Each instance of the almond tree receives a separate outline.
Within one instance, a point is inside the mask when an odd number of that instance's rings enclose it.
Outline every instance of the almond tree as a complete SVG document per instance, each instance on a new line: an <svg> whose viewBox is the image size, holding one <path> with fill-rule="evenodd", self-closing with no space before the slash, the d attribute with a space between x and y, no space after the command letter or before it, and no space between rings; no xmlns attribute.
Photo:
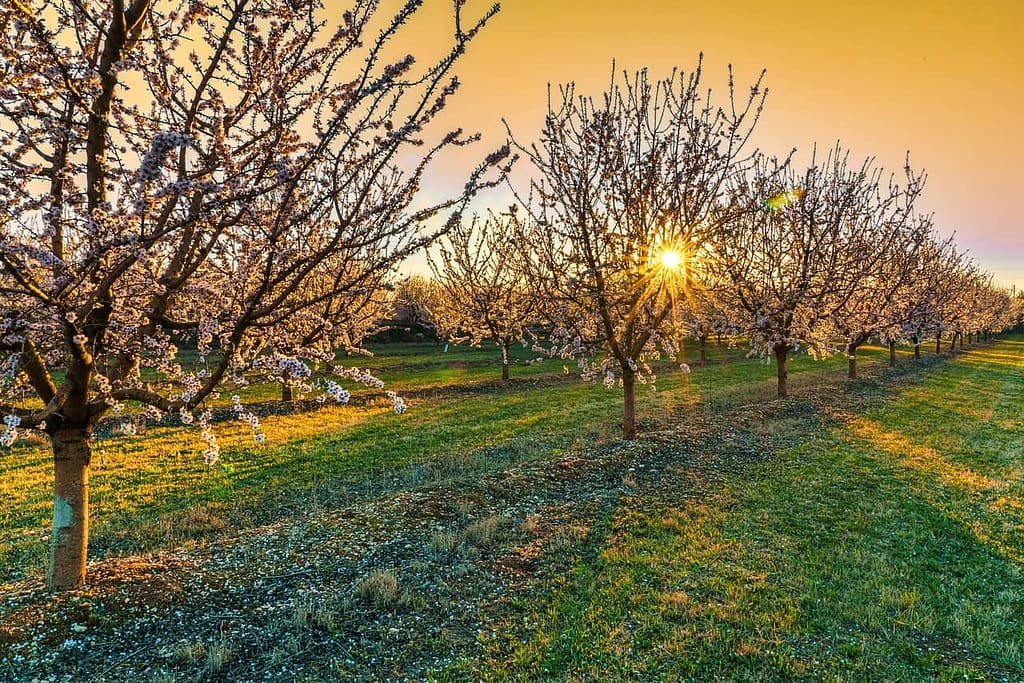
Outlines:
<svg viewBox="0 0 1024 683"><path fill-rule="evenodd" d="M63 590L84 582L88 535L88 484L91 432L99 419L131 401L201 427L208 462L218 457L205 399L244 380L270 335L282 348L299 348L312 329L299 318L322 314L329 298L350 296L369 276L386 270L452 224L507 151L496 152L474 171L456 196L431 204L418 199L422 177L440 152L468 140L460 131L433 133L430 125L458 88L450 70L497 8L466 24L457 0L450 49L435 62L418 65L413 56L398 53L403 28L422 3L410 0L386 17L373 0L352 0L345 12L332 14L317 0L231 0L224 2L157 0L17 0L0 8L0 175L0 292L1 409L7 416L6 443L23 428L45 433L53 447L55 496L48 587ZM195 369L176 361L176 339L191 338L200 357ZM352 267L340 274L323 268L338 253ZM258 429L258 420L236 401L236 410ZM331 382L325 388L339 399L345 393ZM350 377L370 382L368 373L352 371Z"/></svg>
<svg viewBox="0 0 1024 683"><path fill-rule="evenodd" d="M978 306L974 319L974 333L976 342L986 341L990 339L991 335L1012 327L1015 319L1015 313L1013 305L1013 299L1009 291L996 285L991 274L987 274L981 284L978 298Z"/></svg>
<svg viewBox="0 0 1024 683"><path fill-rule="evenodd" d="M759 158L751 173L739 179L733 188L733 216L714 250L732 285L729 292L737 309L744 311L743 329L756 351L772 355L777 362L778 397L788 396L788 357L803 347L813 354L828 354L837 335L835 319L867 279L877 273L882 252L874 248L879 219L893 209L879 193L877 172L872 171L870 160L851 168L847 154L837 144L820 163L815 152L808 169L798 174L788 160Z"/></svg>
<svg viewBox="0 0 1024 683"><path fill-rule="evenodd" d="M1012 327L1014 320L1014 312L1012 295L1009 291L996 285L992 273L981 272L973 284L969 297L971 304L971 311L967 318L965 328L968 334L968 343L976 342L987 341L992 334Z"/></svg>
<svg viewBox="0 0 1024 683"><path fill-rule="evenodd" d="M439 334L455 342L467 341L475 347L488 340L500 346L502 363L502 381L509 381L510 348L515 343L524 341L528 325L535 319L537 312L536 292L528 286L518 249L513 246L512 215L501 216L489 213L484 221L477 217L457 225L434 245L428 256L439 296L432 311L432 316Z"/></svg>
<svg viewBox="0 0 1024 683"><path fill-rule="evenodd" d="M907 236L908 240L905 248L898 250L891 259L884 260L881 264L881 281L895 283L895 287L883 289L877 294L885 295L884 306L878 307L883 312L875 325L878 339L889 348L889 367L894 368L896 364L896 345L910 341L910 326L921 305L928 307L931 297L918 280L921 275L922 254L934 243L930 216L917 216L917 226ZM915 357L919 359L920 333L914 345Z"/></svg>
<svg viewBox="0 0 1024 683"><path fill-rule="evenodd" d="M718 107L702 84L701 63L689 75L676 71L660 81L652 81L645 70L613 80L600 98L578 96L572 84L560 87L556 95L549 91L548 110L539 140L531 145L515 144L537 170L529 195L522 200L530 217L523 221L520 242L532 250L529 261L555 327L558 346L564 355L583 355L595 350L604 355L595 366L583 361L588 375L603 375L608 386L620 381L624 395L623 435L627 440L636 436L635 384L653 379L644 366L644 355L667 337L666 322L686 284L686 261L699 258L717 225L713 209L727 180L743 169L745 147L765 100L760 78L737 102L731 78L727 99Z"/></svg>
<svg viewBox="0 0 1024 683"><path fill-rule="evenodd" d="M856 354L858 349L874 336L883 336L890 349L890 359L894 364L896 339L885 335L899 312L897 302L904 292L912 275L917 253L927 236L931 225L928 219L912 215L913 203L920 185L907 168L908 184L906 189L896 187L890 178L888 195L880 202L864 209L875 214L864 234L859 239L845 243L845 249L853 251L847 257L868 259L875 267L860 270L860 282L842 307L836 313L834 321L835 327L845 340L845 350L848 360L848 376L854 379L857 375Z"/></svg>
<svg viewBox="0 0 1024 683"><path fill-rule="evenodd" d="M438 295L436 284L430 279L421 275L412 275L402 280L397 284L393 301L393 305L395 317L401 324L409 326L410 330L431 330L436 332L433 321L432 314Z"/></svg>
<svg viewBox="0 0 1024 683"><path fill-rule="evenodd" d="M910 271L908 279L888 308L888 325L881 333L881 337L890 347L890 364L894 365L894 345L901 342L911 344L916 360L920 360L920 346L934 327L941 293L945 258L953 247L952 238L943 242L937 241L934 234L928 234L915 252L908 267Z"/></svg>
<svg viewBox="0 0 1024 683"><path fill-rule="evenodd" d="M673 313L674 324L684 336L696 340L699 352L699 361L702 367L707 361L707 345L712 336L726 337L733 341L740 333L740 316L732 304L731 297L722 293L730 286L721 269L716 268L713 256L704 260L691 262L689 266L689 280L686 295L680 303L679 310Z"/></svg>
<svg viewBox="0 0 1024 683"><path fill-rule="evenodd" d="M938 310L936 330L936 353L940 353L943 332L949 332L950 351L956 351L958 340L962 349L963 333L970 325L970 320L977 308L977 288L979 281L984 275L977 264L965 253L955 253L951 256L943 273L944 295Z"/></svg>

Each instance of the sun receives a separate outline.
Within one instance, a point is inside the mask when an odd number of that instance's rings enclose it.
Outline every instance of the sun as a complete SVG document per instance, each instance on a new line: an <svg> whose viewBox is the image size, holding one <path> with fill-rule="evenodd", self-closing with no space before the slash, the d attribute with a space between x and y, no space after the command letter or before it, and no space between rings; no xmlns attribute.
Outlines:
<svg viewBox="0 0 1024 683"><path fill-rule="evenodd" d="M667 270L673 271L679 269L683 263L683 257L681 253L672 249L666 249L661 251L659 257L660 265Z"/></svg>

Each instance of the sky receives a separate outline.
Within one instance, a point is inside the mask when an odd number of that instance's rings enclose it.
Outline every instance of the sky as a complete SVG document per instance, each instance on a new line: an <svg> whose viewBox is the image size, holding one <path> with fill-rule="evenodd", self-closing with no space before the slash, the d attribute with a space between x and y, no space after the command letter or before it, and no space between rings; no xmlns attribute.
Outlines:
<svg viewBox="0 0 1024 683"><path fill-rule="evenodd" d="M932 214L940 235L956 234L956 242L1002 284L1024 290L1024 222L1019 215L1024 186L1024 3L1017 0L861 0L764 2L751 0L505 0L499 13L469 48L458 70L463 85L447 118L484 135L478 156L506 141L505 118L516 137L529 142L538 132L546 107L547 85L575 81L578 93L599 95L608 85L613 59L619 71L647 67L653 79L668 75L674 66L690 72L703 52L706 82L722 95L728 65L733 64L738 90L746 89L764 68L769 96L753 142L765 152L783 154L795 147L804 161L815 144L825 149L840 141L855 160L873 156L885 169L900 172L909 150L911 166L927 171L928 181L919 209ZM427 56L450 35L450 0L426 0L423 15L408 27L401 48ZM467 0L467 15L483 13L489 2ZM457 176L459 159L443 171Z"/></svg>

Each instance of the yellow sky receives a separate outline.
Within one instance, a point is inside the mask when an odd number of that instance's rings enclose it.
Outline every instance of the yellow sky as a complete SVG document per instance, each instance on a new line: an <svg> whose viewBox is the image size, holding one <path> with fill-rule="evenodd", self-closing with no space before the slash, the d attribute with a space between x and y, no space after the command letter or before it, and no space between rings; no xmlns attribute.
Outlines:
<svg viewBox="0 0 1024 683"><path fill-rule="evenodd" d="M528 140L536 132L545 108L546 84L575 81L580 92L599 94L607 82L613 58L622 70L647 66L656 78L676 66L689 70L702 50L709 84L720 86L728 63L734 64L738 85L745 86L765 67L770 94L755 142L764 150L783 153L794 146L807 153L815 142L828 148L839 138L858 157L874 155L884 167L899 171L907 149L914 167L924 167L930 176L922 208L934 212L940 233L956 231L958 243L1004 283L1024 287L1024 223L1019 216L1020 197L1024 196L1024 135L1024 2L1013 0L848 0L839 2L795 0L775 4L749 0L625 0L506 0L500 13L470 49L459 69L464 88L452 103L451 120L484 133L488 149L505 140L500 118L507 118L516 135ZM443 38L449 0L426 0L426 13L407 32L408 50L425 52ZM488 2L468 0L467 11L480 13Z"/></svg>

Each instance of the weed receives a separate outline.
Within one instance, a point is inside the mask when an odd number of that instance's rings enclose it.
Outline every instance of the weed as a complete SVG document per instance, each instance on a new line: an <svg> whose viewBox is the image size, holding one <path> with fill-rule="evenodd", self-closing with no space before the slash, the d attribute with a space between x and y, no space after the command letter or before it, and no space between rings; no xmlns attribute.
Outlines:
<svg viewBox="0 0 1024 683"><path fill-rule="evenodd" d="M292 623L296 628L301 629L315 627L332 633L336 628L334 612L327 606L320 602L307 599L297 599L294 604Z"/></svg>
<svg viewBox="0 0 1024 683"><path fill-rule="evenodd" d="M206 654L206 670L212 675L217 674L224 670L231 658L232 650L227 641L223 636L220 641L210 645L207 649Z"/></svg>
<svg viewBox="0 0 1024 683"><path fill-rule="evenodd" d="M185 641L175 644L172 654L174 659L184 664L193 665L206 655L206 648L200 643L196 643L188 641Z"/></svg>
<svg viewBox="0 0 1024 683"><path fill-rule="evenodd" d="M436 531L431 534L429 542L431 550L440 554L449 553L455 550L461 541L461 536L456 533L445 531Z"/></svg>
<svg viewBox="0 0 1024 683"><path fill-rule="evenodd" d="M492 515L472 523L465 528L464 534L467 541L477 547L484 548L493 546L500 540L502 532L510 525L507 517Z"/></svg>
<svg viewBox="0 0 1024 683"><path fill-rule="evenodd" d="M398 595L398 583L395 573L390 570L375 570L357 583L354 591L357 598L370 603L378 607L387 607L396 602Z"/></svg>

